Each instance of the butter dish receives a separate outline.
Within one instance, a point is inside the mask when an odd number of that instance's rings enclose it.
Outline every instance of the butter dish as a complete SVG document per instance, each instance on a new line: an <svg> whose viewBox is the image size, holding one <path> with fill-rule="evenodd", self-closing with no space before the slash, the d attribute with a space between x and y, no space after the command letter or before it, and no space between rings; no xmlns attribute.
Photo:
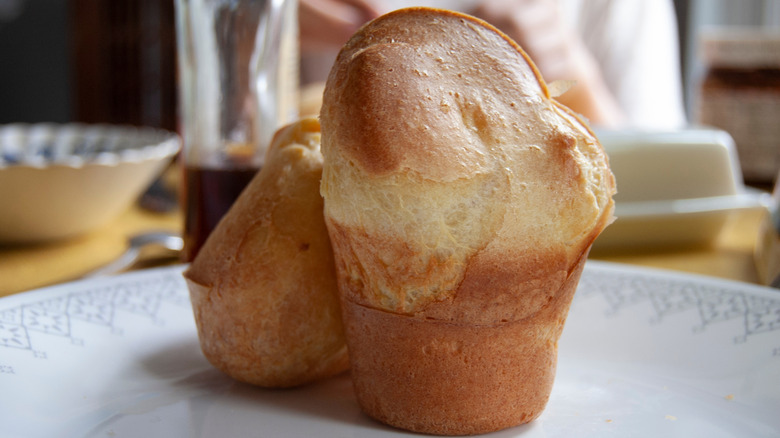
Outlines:
<svg viewBox="0 0 780 438"><path fill-rule="evenodd" d="M596 131L610 159L610 164L617 181L618 190L615 213L617 220L605 230L595 243L594 249L651 248L709 245L713 243L728 220L735 212L743 209L766 208L771 195L745 186L734 141L726 131L707 128L688 128L677 131L663 132L622 131Z"/></svg>

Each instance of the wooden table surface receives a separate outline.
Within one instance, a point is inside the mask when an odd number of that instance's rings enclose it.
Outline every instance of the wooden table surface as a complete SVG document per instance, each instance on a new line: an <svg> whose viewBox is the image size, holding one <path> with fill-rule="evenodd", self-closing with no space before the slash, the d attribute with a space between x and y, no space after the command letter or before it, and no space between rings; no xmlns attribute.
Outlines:
<svg viewBox="0 0 780 438"><path fill-rule="evenodd" d="M157 230L180 231L183 223L181 213L177 211L165 214L153 213L134 206L113 222L89 234L71 240L33 246L0 246L0 297L75 279L117 258L127 247L127 237L139 232ZM725 225L719 237L712 246L700 248L670 249L661 251L636 249L629 252L602 253L597 251L591 254L591 259L682 271L753 283L760 283L753 255L759 228L765 214L763 210L746 210L734 216L733 220Z"/></svg>
<svg viewBox="0 0 780 438"><path fill-rule="evenodd" d="M179 231L183 223L179 212L164 214L152 213L134 205L114 221L88 234L64 241L33 245L0 246L0 296L11 294L76 279L93 270L107 264L120 256L127 248L127 239L137 233L154 230Z"/></svg>

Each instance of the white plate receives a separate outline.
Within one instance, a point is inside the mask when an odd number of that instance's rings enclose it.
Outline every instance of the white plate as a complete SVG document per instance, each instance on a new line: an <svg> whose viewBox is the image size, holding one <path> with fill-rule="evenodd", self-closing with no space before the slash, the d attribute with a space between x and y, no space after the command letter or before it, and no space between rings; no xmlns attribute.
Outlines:
<svg viewBox="0 0 780 438"><path fill-rule="evenodd" d="M172 267L62 285L0 299L0 437L213 437L256 436L290 437L397 436L405 433L379 424L362 415L353 395L348 375L293 390L266 390L236 383L211 367L200 352L181 267ZM499 437L628 437L686 436L729 437L779 436L780 432L780 291L740 283L590 261L585 269L560 346L558 374L548 407L537 421L493 434Z"/></svg>

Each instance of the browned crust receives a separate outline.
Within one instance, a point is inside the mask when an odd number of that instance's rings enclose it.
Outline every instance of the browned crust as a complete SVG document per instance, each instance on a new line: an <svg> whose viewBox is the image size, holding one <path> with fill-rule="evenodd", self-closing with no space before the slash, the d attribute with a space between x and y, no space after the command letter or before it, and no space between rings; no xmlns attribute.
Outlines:
<svg viewBox="0 0 780 438"><path fill-rule="evenodd" d="M528 422L539 416L547 403L554 381L558 342L585 260L585 256L575 266L562 286L539 312L524 320L492 326L479 326L441 322L399 315L368 308L346 300L342 303L352 364L352 376L359 403L367 414L390 425L418 432L445 435L462 435L486 433Z"/></svg>
<svg viewBox="0 0 780 438"><path fill-rule="evenodd" d="M286 387L299 385L339 373L349 368L341 318L332 250L322 216L323 201L318 192L322 162L319 150L319 123L313 119L306 119L278 130L270 148L265 166L251 182L211 235L186 273L200 343L204 354L213 365L235 379L265 387ZM297 144L305 140L311 143Z"/></svg>
<svg viewBox="0 0 780 438"><path fill-rule="evenodd" d="M340 138L339 148L346 157L358 163L370 173L380 175L403 169L425 169L425 174L433 174L445 179L459 177L451 172L456 169L463 172L478 168L479 151L465 150L453 162L451 154L442 154L439 146L463 142L458 129L452 129L461 121L440 117L439 100L427 100L428 94L437 99L440 95L450 93L448 105L472 106L474 102L458 102L460 84L452 83L445 70L472 68L472 72L456 80L461 83L469 77L478 78L480 69L494 69L510 81L519 81L528 97L549 99L549 92L538 70L519 46L506 36L482 20L455 12L428 8L408 8L389 13L361 28L343 48L332 69L324 95L323 123L341 119L351 126L354 135ZM442 19L452 18L471 24L487 38L504 39L522 56L510 63L503 47L496 48L493 65L485 65L485 59L478 55L471 61L467 46L456 48L468 66L447 64L453 58L443 50L432 55L426 50L437 51L436 41L444 32L471 32L471 27L456 28L445 23ZM489 129L489 115L476 113L475 123L483 130ZM428 144L427 148L389 148L385 145L403 143ZM415 77L444 73L442 78L430 77L431 81L415 81ZM428 84L437 82L447 89L427 89ZM410 129L407 116L415 116L416 127ZM415 28L415 33L407 35L399 26ZM450 35L452 40L467 42L471 35L460 38ZM344 81L349 82L349 92L341 93ZM330 111L340 112L340 118L330 117ZM339 127L327 126L331 132L340 131ZM464 170L459 164L471 165Z"/></svg>

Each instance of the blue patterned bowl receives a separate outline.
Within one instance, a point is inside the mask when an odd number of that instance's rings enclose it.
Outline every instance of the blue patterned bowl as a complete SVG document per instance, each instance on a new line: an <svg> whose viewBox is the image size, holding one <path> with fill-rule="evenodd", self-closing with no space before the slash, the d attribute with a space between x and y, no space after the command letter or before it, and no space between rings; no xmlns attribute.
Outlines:
<svg viewBox="0 0 780 438"><path fill-rule="evenodd" d="M26 243L47 241L80 235L108 223L130 207L177 153L180 147L180 140L174 133L154 129L123 126L70 124L12 124L0 126L0 243Z"/></svg>

